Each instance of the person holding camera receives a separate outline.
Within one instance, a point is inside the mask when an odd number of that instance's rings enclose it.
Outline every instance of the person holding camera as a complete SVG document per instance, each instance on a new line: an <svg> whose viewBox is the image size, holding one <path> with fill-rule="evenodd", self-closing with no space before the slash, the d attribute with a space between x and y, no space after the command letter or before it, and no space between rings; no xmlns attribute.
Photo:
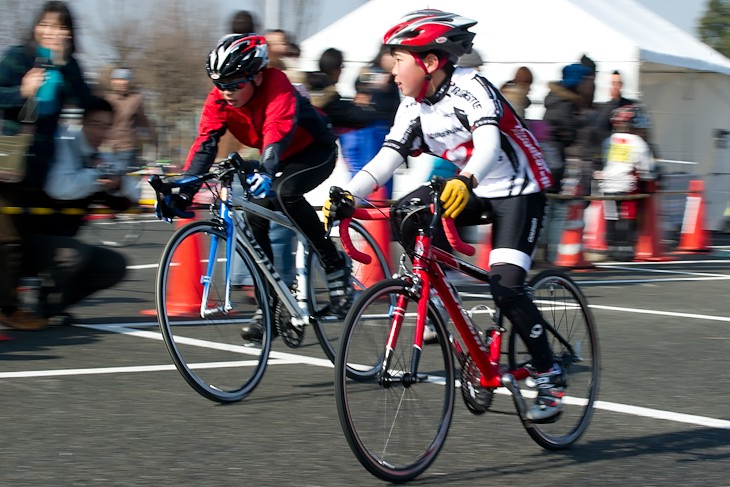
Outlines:
<svg viewBox="0 0 730 487"><path fill-rule="evenodd" d="M126 275L126 262L122 254L101 246L87 244L75 238L84 221L84 216L91 205L101 204L115 211L123 211L132 206L139 198L139 190L133 177L124 175L126 167L124 161L112 161L102 158L98 150L109 134L113 121L113 107L106 99L93 97L85 110L81 125L70 125L61 127L55 139L55 157L44 187L46 194L53 199L50 205L57 210L53 215L46 216L45 224L33 239L33 247L38 264L41 283L38 314L49 319L51 325L71 324L73 318L65 309L93 293L114 286Z"/></svg>
<svg viewBox="0 0 730 487"><path fill-rule="evenodd" d="M24 173L19 180L0 181L0 323L15 329L28 330L40 329L47 325L47 320L21 308L18 301L17 289L21 276L35 276L37 268L31 242L38 229L44 226L46 216L18 212L17 208L39 207L44 205L43 187L54 153L54 136L58 127L62 106L75 105L84 108L91 96L91 91L85 80L75 56L76 43L73 17L66 1L50 0L43 5L29 30L29 35L22 43L8 48L0 60L0 109L2 113L2 135L15 136L21 133L32 133L32 142L25 152Z"/></svg>

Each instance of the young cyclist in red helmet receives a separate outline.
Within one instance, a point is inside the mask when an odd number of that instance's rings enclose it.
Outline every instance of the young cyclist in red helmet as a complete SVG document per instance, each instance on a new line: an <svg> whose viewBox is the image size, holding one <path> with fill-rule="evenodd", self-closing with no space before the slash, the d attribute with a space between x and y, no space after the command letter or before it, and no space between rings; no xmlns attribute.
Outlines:
<svg viewBox="0 0 730 487"><path fill-rule="evenodd" d="M493 249L489 257L491 290L497 304L516 327L531 353L538 393L535 403L527 412L528 418L535 421L548 421L559 415L566 382L564 372L555 361L544 330L545 321L525 290L524 281L530 268L543 217L546 200L544 192L552 183L551 175L535 138L499 91L475 69L454 67L458 58L471 51L474 34L468 30L476 21L451 13L434 10L420 10L409 13L384 35L384 44L391 47L395 63L392 73L404 97L400 105L393 125L380 151L353 179L347 187L354 197L361 198L385 184L395 170L408 156L424 152L447 159L459 167L459 175L447 181L441 198L445 216L455 218L457 225L475 224L486 210L493 214ZM403 198L405 202L418 198L427 203L429 189L423 186Z"/></svg>
<svg viewBox="0 0 730 487"><path fill-rule="evenodd" d="M265 38L254 34L231 34L222 38L209 54L206 66L208 74L214 85L204 104L199 125L199 133L190 150L185 167L187 174L196 175L206 173L215 160L219 139L228 130L241 144L261 150L261 170L249 178L252 194L262 206L284 212L311 242L325 267L333 312L344 316L352 300L350 262L325 235L325 229L316 212L303 196L323 182L333 171L337 156L335 137L324 116L299 94L281 70L268 67L268 51ZM182 193L169 196L157 212L164 216L192 217L193 213L186 211L194 194ZM248 214L248 221L258 242L269 257L273 260L268 230L269 220ZM244 339L260 340L263 334L262 322L254 316L253 321L242 329Z"/></svg>

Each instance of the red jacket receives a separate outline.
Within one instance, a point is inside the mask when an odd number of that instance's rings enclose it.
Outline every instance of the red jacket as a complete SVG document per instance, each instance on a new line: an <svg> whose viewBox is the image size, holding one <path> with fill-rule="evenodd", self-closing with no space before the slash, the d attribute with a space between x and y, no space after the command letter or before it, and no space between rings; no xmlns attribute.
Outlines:
<svg viewBox="0 0 730 487"><path fill-rule="evenodd" d="M274 175L280 162L297 153L312 144L334 144L335 138L326 118L296 91L284 73L277 69L269 68L263 71L263 83L257 87L251 100L242 108L234 108L226 104L219 90L213 87L204 104L199 125L199 133L190 150L184 167L190 175L206 173L216 158L218 141L223 134L227 130L244 145L259 149L263 155L262 163L267 172Z"/></svg>

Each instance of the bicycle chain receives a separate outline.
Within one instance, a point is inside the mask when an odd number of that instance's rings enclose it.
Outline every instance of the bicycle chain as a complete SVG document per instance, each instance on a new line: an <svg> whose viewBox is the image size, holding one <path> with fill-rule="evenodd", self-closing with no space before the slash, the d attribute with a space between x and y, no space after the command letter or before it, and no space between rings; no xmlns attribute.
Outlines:
<svg viewBox="0 0 730 487"><path fill-rule="evenodd" d="M292 323L292 317L280 299L277 299L277 303L274 314L274 323L279 335L284 343L290 348L298 348L303 342L305 334L305 325L296 325ZM292 293L296 294L296 283L292 285Z"/></svg>
<svg viewBox="0 0 730 487"><path fill-rule="evenodd" d="M468 409L472 414L479 415L483 414L488 410L492 403L494 395L494 389L490 388L486 388L480 385L480 373L478 367L470 355L466 355L461 372L461 389L462 397Z"/></svg>

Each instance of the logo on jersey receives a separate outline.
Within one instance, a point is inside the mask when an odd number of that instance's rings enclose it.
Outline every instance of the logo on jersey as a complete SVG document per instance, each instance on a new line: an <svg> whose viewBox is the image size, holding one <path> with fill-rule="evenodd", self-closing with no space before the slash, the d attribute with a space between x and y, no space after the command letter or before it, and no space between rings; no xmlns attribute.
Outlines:
<svg viewBox="0 0 730 487"><path fill-rule="evenodd" d="M454 162L463 161L468 160L471 156L473 149L473 145L472 140L464 143L460 144L455 148L444 151L440 157L449 161Z"/></svg>

